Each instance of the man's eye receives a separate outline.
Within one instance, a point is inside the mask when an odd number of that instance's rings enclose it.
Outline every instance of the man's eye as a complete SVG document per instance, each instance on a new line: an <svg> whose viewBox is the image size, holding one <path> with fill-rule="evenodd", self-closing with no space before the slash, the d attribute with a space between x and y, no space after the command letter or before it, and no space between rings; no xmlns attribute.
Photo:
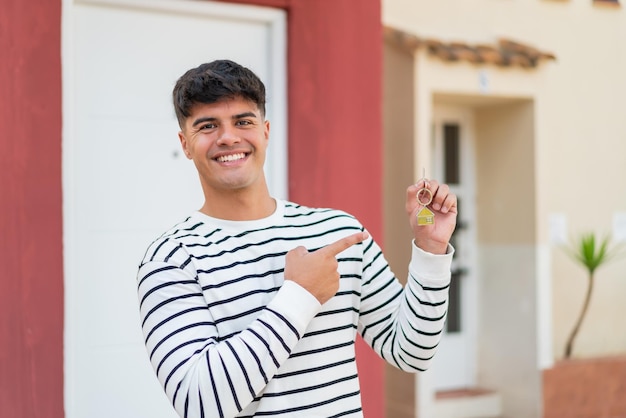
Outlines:
<svg viewBox="0 0 626 418"><path fill-rule="evenodd" d="M217 126L216 125L212 123L208 123L201 126L202 131L203 130L208 129L213 129Z"/></svg>
<svg viewBox="0 0 626 418"><path fill-rule="evenodd" d="M252 122L248 120L239 120L238 122L237 120L237 125L240 126L250 125Z"/></svg>

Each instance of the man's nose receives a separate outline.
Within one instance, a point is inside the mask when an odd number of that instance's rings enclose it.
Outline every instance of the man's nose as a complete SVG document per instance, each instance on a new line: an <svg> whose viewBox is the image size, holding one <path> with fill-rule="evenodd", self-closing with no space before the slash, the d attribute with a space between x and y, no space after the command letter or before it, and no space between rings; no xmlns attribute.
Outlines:
<svg viewBox="0 0 626 418"><path fill-rule="evenodd" d="M218 136L217 144L223 146L228 146L237 143L241 140L236 131L234 127L230 127L226 126L221 129L219 133L219 138Z"/></svg>

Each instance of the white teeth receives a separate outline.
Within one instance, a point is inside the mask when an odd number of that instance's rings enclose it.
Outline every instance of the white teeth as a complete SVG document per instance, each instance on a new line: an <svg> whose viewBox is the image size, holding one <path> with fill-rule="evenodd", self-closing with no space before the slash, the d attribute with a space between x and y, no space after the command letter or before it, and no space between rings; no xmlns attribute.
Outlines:
<svg viewBox="0 0 626 418"><path fill-rule="evenodd" d="M238 160L245 158L245 154L243 153L237 153L239 154L234 154L222 156L216 159L220 162L230 162Z"/></svg>

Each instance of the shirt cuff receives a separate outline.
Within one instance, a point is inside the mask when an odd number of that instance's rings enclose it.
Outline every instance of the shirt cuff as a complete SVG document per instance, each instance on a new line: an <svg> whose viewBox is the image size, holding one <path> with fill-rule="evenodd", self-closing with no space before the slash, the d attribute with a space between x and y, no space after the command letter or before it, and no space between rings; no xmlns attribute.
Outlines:
<svg viewBox="0 0 626 418"><path fill-rule="evenodd" d="M308 291L293 281L289 280L285 280L283 284L272 301L268 304L268 308L279 312L285 316L288 320L298 331L302 335L311 321L320 310L322 306L317 299Z"/></svg>
<svg viewBox="0 0 626 418"><path fill-rule="evenodd" d="M452 260L454 252L454 248L449 243L445 254L433 254L425 251L416 246L412 240L412 255L409 267L410 274L421 280L419 282L430 281L440 284L449 282L450 278Z"/></svg>

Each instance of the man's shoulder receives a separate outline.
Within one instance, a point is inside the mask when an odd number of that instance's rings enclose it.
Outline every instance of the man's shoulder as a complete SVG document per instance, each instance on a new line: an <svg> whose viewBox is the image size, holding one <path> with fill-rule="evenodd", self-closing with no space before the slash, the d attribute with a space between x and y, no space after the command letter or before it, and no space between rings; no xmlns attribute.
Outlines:
<svg viewBox="0 0 626 418"><path fill-rule="evenodd" d="M295 219L299 218L306 219L317 219L340 218L350 222L358 222L355 216L343 210L329 207L318 207L302 205L294 202L286 201L284 205L285 209L284 214L285 218L290 218Z"/></svg>
<svg viewBox="0 0 626 418"><path fill-rule="evenodd" d="M211 232L207 230L207 226L196 214L191 214L183 220L176 223L151 242L148 247L144 257L144 262L156 259L160 259L167 258L174 250L187 245L192 244L204 239Z"/></svg>

